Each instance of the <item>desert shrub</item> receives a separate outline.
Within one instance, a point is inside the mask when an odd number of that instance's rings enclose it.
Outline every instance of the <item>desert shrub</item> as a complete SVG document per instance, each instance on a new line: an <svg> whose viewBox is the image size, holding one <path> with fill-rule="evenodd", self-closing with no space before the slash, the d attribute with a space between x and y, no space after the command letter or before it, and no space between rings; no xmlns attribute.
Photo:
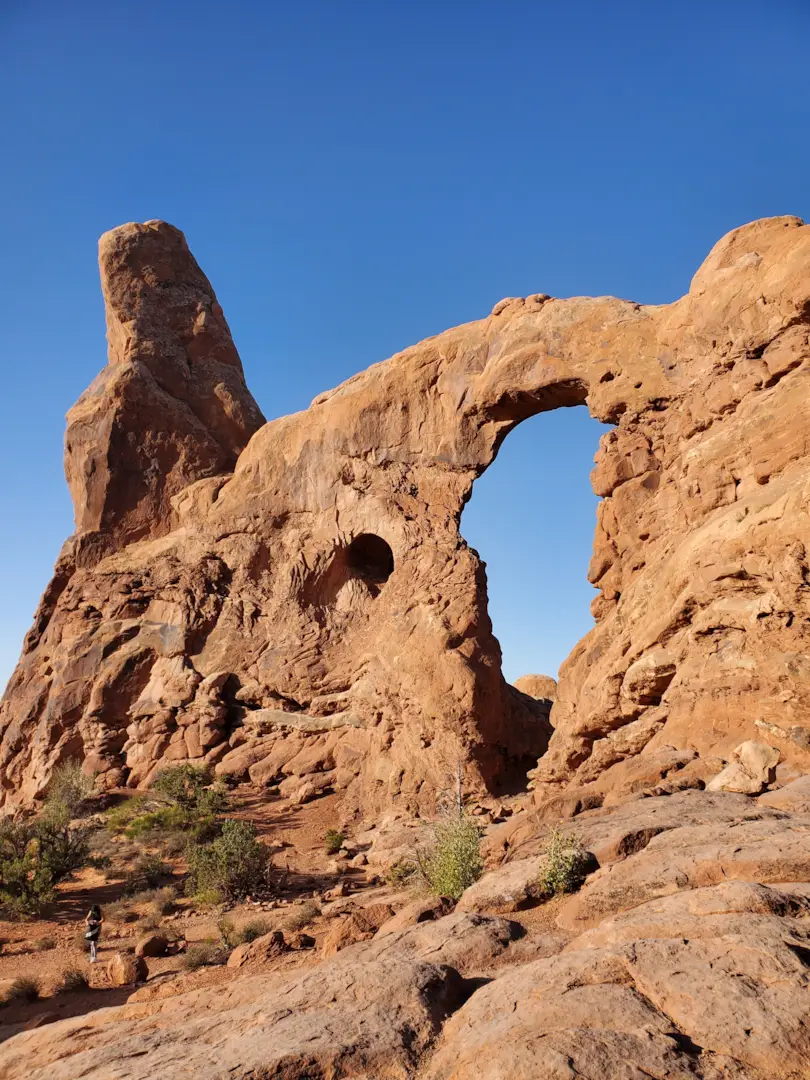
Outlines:
<svg viewBox="0 0 810 1080"><path fill-rule="evenodd" d="M118 833L123 832L135 818L144 813L148 805L148 799L144 796L137 796L127 799L118 805L111 808L105 813L106 826L111 832Z"/></svg>
<svg viewBox="0 0 810 1080"><path fill-rule="evenodd" d="M84 970L74 967L65 968L55 988L55 993L60 993L82 991L88 989L89 985L89 980L87 975Z"/></svg>
<svg viewBox="0 0 810 1080"><path fill-rule="evenodd" d="M132 910L132 900L120 900L107 905L104 909L104 915L106 920L117 923L123 923L133 921L137 917L136 913Z"/></svg>
<svg viewBox="0 0 810 1080"><path fill-rule="evenodd" d="M163 771L156 778L153 785L153 791L173 805L182 810L191 818L212 818L226 812L228 804L228 796L223 784L213 782L213 774L208 766L198 766L187 762Z"/></svg>
<svg viewBox="0 0 810 1080"><path fill-rule="evenodd" d="M55 938L50 936L46 936L39 939L34 946L37 951L51 951L57 947L57 942Z"/></svg>
<svg viewBox="0 0 810 1080"><path fill-rule="evenodd" d="M320 909L314 901L309 900L299 905L288 914L284 921L284 927L289 931L294 932L302 929L310 924L320 913Z"/></svg>
<svg viewBox="0 0 810 1080"><path fill-rule="evenodd" d="M163 861L160 855L153 853L145 853L137 858L128 872L125 879L124 888L125 895L131 896L158 887L163 879L170 875L170 869Z"/></svg>
<svg viewBox="0 0 810 1080"><path fill-rule="evenodd" d="M85 864L89 855L89 830L71 827L69 810L54 804L37 817L24 820L0 819L0 906L16 917L38 914L44 906L53 899L55 886L72 872Z"/></svg>
<svg viewBox="0 0 810 1080"><path fill-rule="evenodd" d="M198 766L187 762L162 771L156 778L150 796L133 799L109 812L107 819L108 828L122 833L130 840L141 840L145 838L160 845L167 854L180 855L188 844L205 844L216 838L221 829L220 815L228 808L227 792L221 783L212 783L212 775L208 766Z"/></svg>
<svg viewBox="0 0 810 1080"><path fill-rule="evenodd" d="M146 931L156 931L161 927L162 923L161 916L153 912L150 912L143 916L139 921L139 930Z"/></svg>
<svg viewBox="0 0 810 1080"><path fill-rule="evenodd" d="M3 1003L8 1004L12 1002L32 1002L37 1000L41 993L41 982L38 978L31 976L18 976L6 990L3 997Z"/></svg>
<svg viewBox="0 0 810 1080"><path fill-rule="evenodd" d="M147 907L150 912L157 915L166 915L172 911L177 897L177 889L170 885L159 888L149 889L137 894L132 897L132 904Z"/></svg>
<svg viewBox="0 0 810 1080"><path fill-rule="evenodd" d="M219 935L219 940L221 947L230 951L239 943L238 934L234 922L223 915L217 922L217 928Z"/></svg>
<svg viewBox="0 0 810 1080"><path fill-rule="evenodd" d="M202 967L223 964L227 959L227 953L214 942L203 942L190 946L183 959L183 966L190 971L197 970Z"/></svg>
<svg viewBox="0 0 810 1080"><path fill-rule="evenodd" d="M188 857L190 871L188 888L192 895L216 889L225 900L239 899L262 888L267 884L269 867L269 851L257 838L255 827L246 821L225 820L222 825L221 835L208 845L189 848Z"/></svg>
<svg viewBox="0 0 810 1080"><path fill-rule="evenodd" d="M483 871L483 862L480 851L480 830L478 824L463 813L458 816L449 816L433 825L433 836L428 845L417 852L417 864L421 875L430 892L435 895L458 899L467 888L480 878Z"/></svg>
<svg viewBox="0 0 810 1080"><path fill-rule="evenodd" d="M239 943L248 944L269 933L272 928L267 919L256 919L245 924L238 933Z"/></svg>
<svg viewBox="0 0 810 1080"><path fill-rule="evenodd" d="M94 795L96 783L95 775L88 775L83 772L81 762L71 761L58 765L54 770L46 794L47 803L53 807L63 808L71 816L76 816L86 801Z"/></svg>
<svg viewBox="0 0 810 1080"><path fill-rule="evenodd" d="M333 855L339 852L346 838L344 832L334 829L328 829L324 836L324 842L325 850L328 855Z"/></svg>
<svg viewBox="0 0 810 1080"><path fill-rule="evenodd" d="M550 896L573 892L579 888L587 876L588 857L578 836L566 833L556 826L550 833L546 847L546 851L539 872L539 883L545 895Z"/></svg>
<svg viewBox="0 0 810 1080"><path fill-rule="evenodd" d="M418 867L414 862L405 859L401 859L388 866L384 874L384 879L386 883L392 886L400 886L410 883L414 878L417 873Z"/></svg>
<svg viewBox="0 0 810 1080"><path fill-rule="evenodd" d="M212 887L195 889L192 877L187 883L187 893L192 896L196 907L203 909L208 909L216 907L224 903L224 896L220 890Z"/></svg>

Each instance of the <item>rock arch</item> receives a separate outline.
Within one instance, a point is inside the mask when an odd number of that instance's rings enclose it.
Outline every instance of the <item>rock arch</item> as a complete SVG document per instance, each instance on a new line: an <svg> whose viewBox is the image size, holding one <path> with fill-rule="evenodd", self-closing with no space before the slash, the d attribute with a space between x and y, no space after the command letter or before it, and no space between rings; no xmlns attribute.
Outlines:
<svg viewBox="0 0 810 1080"><path fill-rule="evenodd" d="M87 487L72 480L79 532L64 549L0 713L0 780L6 800L23 801L37 794L77 730L106 783L146 783L156 762L191 757L288 791L342 789L351 805L429 808L462 759L469 786L497 786L517 761L542 756L534 782L544 791L564 783L595 784L629 758L675 749L717 755L764 723L780 733L787 756L804 754L810 722L806 655L808 612L807 500L810 441L807 425L810 230L794 217L745 225L716 245L681 301L651 308L611 298L556 300L541 294L501 301L489 317L428 339L317 398L308 411L238 432L243 448L233 468L208 457L193 467L192 441L185 439L151 516L139 513L130 464L108 452L106 474L94 475L92 501L106 511L86 516ZM597 587L594 630L576 647L562 671L550 729L535 701L505 685L487 611L483 568L459 535L459 517L473 485L513 426L538 412L580 403L616 428L603 439L592 479L602 497L589 578ZM131 328L123 354L119 333L110 333L111 366L92 394L92 423L82 402L69 416L66 472L75 479L106 441L110 416L121 430L134 421L129 386L142 370L141 341L196 342L187 382L171 389L218 443L231 428L217 414L256 416L241 387L223 396L209 381L228 350L215 302L207 295L166 311L160 288L138 269L140 247L169 226L151 223L113 231L101 243L129 257L101 262L109 326ZM397 567L371 604L311 605L310 580L351 537L384 536ZM147 655L152 674L131 684L124 745L91 749L93 731L104 725L105 687L114 678L118 709L127 696L127 665L140 673ZM173 232L162 269L165 280L187 280L191 256ZM158 433L167 417L154 409L149 420ZM654 701L644 683L661 685L668 684ZM138 297L138 320L126 308L132 295ZM205 331L211 310L217 334Z"/></svg>

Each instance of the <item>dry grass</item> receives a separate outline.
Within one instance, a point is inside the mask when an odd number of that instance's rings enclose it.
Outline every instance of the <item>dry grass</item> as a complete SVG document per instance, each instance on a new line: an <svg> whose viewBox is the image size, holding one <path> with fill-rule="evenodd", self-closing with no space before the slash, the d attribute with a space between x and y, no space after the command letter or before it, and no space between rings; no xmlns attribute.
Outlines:
<svg viewBox="0 0 810 1080"><path fill-rule="evenodd" d="M300 930L311 924L316 917L320 914L320 909L314 901L309 900L298 906L286 916L283 923L284 929L293 932Z"/></svg>
<svg viewBox="0 0 810 1080"><path fill-rule="evenodd" d="M32 976L18 976L6 991L2 1000L3 1005L13 1002L25 1002L30 1003L36 1001L40 996L42 987L39 979Z"/></svg>
<svg viewBox="0 0 810 1080"><path fill-rule="evenodd" d="M63 970L55 989L55 993L63 993L83 991L89 989L89 979L87 973L83 970L77 967L70 967Z"/></svg>

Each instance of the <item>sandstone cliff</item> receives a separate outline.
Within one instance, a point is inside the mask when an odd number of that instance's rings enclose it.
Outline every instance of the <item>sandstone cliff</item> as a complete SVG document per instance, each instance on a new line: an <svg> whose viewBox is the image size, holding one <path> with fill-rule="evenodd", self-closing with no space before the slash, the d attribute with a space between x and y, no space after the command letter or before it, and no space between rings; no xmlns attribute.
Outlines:
<svg viewBox="0 0 810 1080"><path fill-rule="evenodd" d="M80 754L107 786L146 783L160 762L199 758L302 799L328 788L347 791L348 805L430 807L463 760L468 786L509 786L541 755L534 781L540 797L562 783L599 784L627 758L686 749L717 758L764 730L788 760L810 762L809 384L810 227L788 216L756 222L721 239L678 302L653 308L611 298L555 300L541 294L499 302L489 317L426 340L316 399L307 411L264 424L246 388L222 312L178 231L162 223L123 226L101 240L111 363L68 416L67 473L76 506L77 532L64 549L0 711L0 781L6 802L25 802L41 792L56 762ZM505 684L488 615L484 566L458 533L462 506L509 431L534 413L581 404L615 428L603 438L592 480L601 502L589 579L598 587L593 628L562 668L549 736L543 703Z"/></svg>

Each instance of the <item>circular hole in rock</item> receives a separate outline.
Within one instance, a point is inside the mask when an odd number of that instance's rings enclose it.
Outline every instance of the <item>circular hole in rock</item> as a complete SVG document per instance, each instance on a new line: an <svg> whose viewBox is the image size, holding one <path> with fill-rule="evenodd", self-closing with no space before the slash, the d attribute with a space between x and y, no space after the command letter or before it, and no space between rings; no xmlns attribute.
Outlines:
<svg viewBox="0 0 810 1080"><path fill-rule="evenodd" d="M356 575L379 584L386 582L394 570L394 556L391 548L385 540L375 534L365 533L358 536L352 541L347 550L347 558L348 566Z"/></svg>

